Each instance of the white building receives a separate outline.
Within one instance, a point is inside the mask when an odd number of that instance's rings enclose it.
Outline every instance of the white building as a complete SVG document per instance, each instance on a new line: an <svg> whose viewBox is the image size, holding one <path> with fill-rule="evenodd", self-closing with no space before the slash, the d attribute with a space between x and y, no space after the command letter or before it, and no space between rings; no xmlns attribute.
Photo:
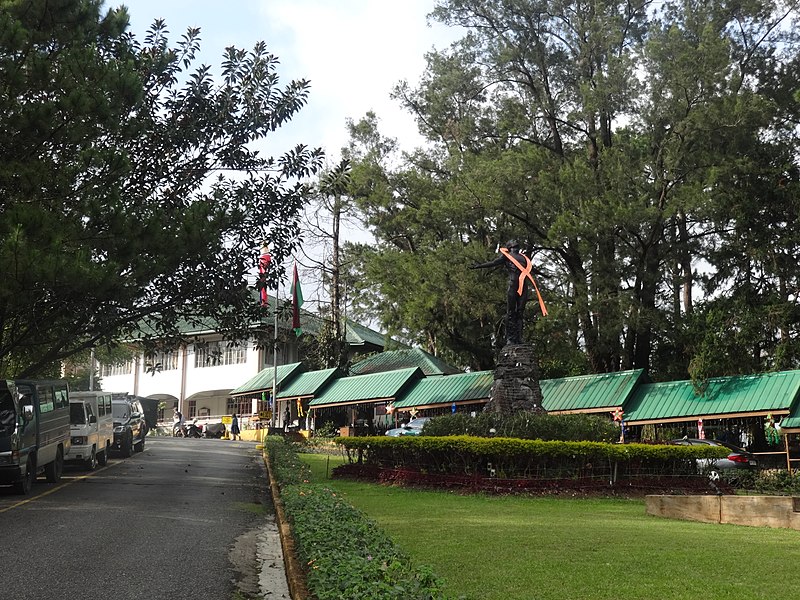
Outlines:
<svg viewBox="0 0 800 600"><path fill-rule="evenodd" d="M154 399L164 403L159 418L170 420L174 406L187 418L237 414L251 414L267 409L267 399L233 399L230 392L266 368L274 365L272 348L257 348L253 339L234 347L224 341L218 333L206 330L185 332L186 336L196 341L182 345L174 350L146 356L142 353L123 364L99 365L100 384L103 390ZM384 336L354 323L347 323L347 338L351 354L380 351L384 344ZM286 336L289 341L279 343L277 350L277 366L300 361L298 340L293 336ZM303 313L303 331L313 335L319 330L320 319L308 313Z"/></svg>

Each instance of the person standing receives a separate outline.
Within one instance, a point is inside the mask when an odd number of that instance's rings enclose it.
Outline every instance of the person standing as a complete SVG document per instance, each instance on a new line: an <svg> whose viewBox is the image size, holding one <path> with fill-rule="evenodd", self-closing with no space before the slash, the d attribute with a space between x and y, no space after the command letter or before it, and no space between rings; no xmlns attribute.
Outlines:
<svg viewBox="0 0 800 600"><path fill-rule="evenodd" d="M232 419L231 426L231 440L235 440L239 439L240 433L239 423L237 414L234 414Z"/></svg>
<svg viewBox="0 0 800 600"><path fill-rule="evenodd" d="M185 435L184 420L183 416L176 406L173 413L173 436L177 436L180 437Z"/></svg>

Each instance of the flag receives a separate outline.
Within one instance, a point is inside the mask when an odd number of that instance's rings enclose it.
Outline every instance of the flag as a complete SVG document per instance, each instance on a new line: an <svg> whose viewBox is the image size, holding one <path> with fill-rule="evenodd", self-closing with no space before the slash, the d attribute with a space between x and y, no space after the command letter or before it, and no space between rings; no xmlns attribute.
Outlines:
<svg viewBox="0 0 800 600"><path fill-rule="evenodd" d="M292 297L293 312L292 327L296 335L300 336L302 332L300 321L300 308L304 301L302 291L298 277L298 273L296 264L295 262L293 272Z"/></svg>
<svg viewBox="0 0 800 600"><path fill-rule="evenodd" d="M259 261L259 274L260 296L262 306L268 306L268 299L266 283L266 273L271 261L271 256L268 248L265 244L261 250L261 255Z"/></svg>

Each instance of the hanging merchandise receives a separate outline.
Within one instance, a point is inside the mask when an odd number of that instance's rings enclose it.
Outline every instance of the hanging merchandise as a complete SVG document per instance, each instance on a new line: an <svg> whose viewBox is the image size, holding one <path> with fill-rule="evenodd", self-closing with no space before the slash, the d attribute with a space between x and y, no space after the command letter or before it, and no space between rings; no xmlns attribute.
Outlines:
<svg viewBox="0 0 800 600"><path fill-rule="evenodd" d="M774 446L780 444L780 434L777 428L776 428L774 419L771 413L766 416L764 427L764 431L766 440L768 445Z"/></svg>
<svg viewBox="0 0 800 600"><path fill-rule="evenodd" d="M702 419L698 419L697 425L698 433L698 439L705 439L705 434L704 430L703 421Z"/></svg>
<svg viewBox="0 0 800 600"><path fill-rule="evenodd" d="M746 429L741 429L739 436L739 446L743 448L747 448L750 444L749 434Z"/></svg>

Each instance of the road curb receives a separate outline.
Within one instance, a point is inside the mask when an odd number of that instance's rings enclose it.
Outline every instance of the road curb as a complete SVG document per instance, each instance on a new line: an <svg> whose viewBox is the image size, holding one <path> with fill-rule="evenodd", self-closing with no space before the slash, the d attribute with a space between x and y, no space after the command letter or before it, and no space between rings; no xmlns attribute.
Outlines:
<svg viewBox="0 0 800 600"><path fill-rule="evenodd" d="M280 538L287 582L290 594L292 600L311 600L312 596L309 592L306 583L305 572L300 563L290 525L286 517L278 486L273 476L269 458L266 452L262 451L262 456L267 470L270 488L273 501L275 516Z"/></svg>

